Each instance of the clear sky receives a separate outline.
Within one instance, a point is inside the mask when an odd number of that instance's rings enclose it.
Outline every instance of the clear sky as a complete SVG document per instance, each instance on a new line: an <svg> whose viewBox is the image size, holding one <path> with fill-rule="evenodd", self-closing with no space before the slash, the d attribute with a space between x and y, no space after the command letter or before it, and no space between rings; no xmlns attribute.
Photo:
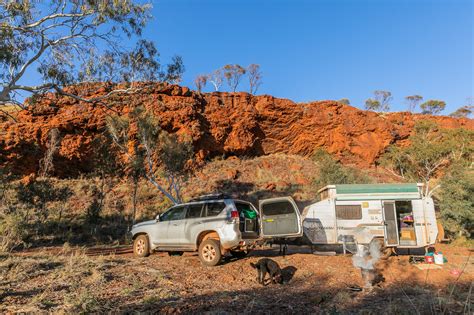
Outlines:
<svg viewBox="0 0 474 315"><path fill-rule="evenodd" d="M153 19L147 27L144 36L155 41L165 64L174 54L182 55L186 68L183 85L194 88L193 81L197 74L208 73L228 63L237 63L245 66L251 63L260 64L264 75L263 84L257 94L268 94L301 102L316 100L349 98L353 106L361 107L374 90L389 90L394 95L392 110L402 110L406 108L403 98L408 95L420 94L426 99L440 99L447 102L446 114L465 104L468 97L474 96L473 77L473 0L266 0L154 0ZM247 89L246 83L240 89Z"/></svg>

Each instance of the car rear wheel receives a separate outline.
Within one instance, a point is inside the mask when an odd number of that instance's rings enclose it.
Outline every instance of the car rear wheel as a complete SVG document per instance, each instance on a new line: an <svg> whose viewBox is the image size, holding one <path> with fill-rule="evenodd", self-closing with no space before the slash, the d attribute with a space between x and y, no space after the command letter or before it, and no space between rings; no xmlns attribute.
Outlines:
<svg viewBox="0 0 474 315"><path fill-rule="evenodd" d="M136 237L134 241L133 248L134 254L139 257L145 257L149 256L150 253L148 236L143 234Z"/></svg>
<svg viewBox="0 0 474 315"><path fill-rule="evenodd" d="M207 266L215 266L219 264L221 260L222 256L220 248L220 243L218 240L212 239L207 239L200 244L199 249L199 257L202 263Z"/></svg>

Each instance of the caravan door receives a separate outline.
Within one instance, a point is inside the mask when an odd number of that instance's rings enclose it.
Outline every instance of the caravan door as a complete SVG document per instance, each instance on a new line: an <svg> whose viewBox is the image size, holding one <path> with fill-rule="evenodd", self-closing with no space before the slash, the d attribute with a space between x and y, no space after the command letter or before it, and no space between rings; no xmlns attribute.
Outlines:
<svg viewBox="0 0 474 315"><path fill-rule="evenodd" d="M290 197L279 197L259 201L259 207L261 227L261 236L266 238L271 237L281 237L283 238L298 237L302 236L302 228L300 212L294 200Z"/></svg>
<svg viewBox="0 0 474 315"><path fill-rule="evenodd" d="M383 201L383 213L385 229L385 240L387 246L398 246L399 244L398 220L396 214L395 201Z"/></svg>

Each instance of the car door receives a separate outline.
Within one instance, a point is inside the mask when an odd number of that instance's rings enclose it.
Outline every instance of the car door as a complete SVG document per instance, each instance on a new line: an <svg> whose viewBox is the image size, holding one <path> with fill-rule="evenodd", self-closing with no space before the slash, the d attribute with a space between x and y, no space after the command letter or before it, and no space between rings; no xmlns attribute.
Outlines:
<svg viewBox="0 0 474 315"><path fill-rule="evenodd" d="M161 246L168 247L176 246L182 243L183 234L184 234L186 208L186 206L176 206L171 209L163 214L160 218L160 222L163 222L167 224L166 235L163 241L159 242Z"/></svg>
<svg viewBox="0 0 474 315"><path fill-rule="evenodd" d="M293 198L289 197L279 197L259 201L259 210L261 218L261 236L266 238L271 237L279 237L283 238L298 237L302 236L303 231L300 212Z"/></svg>
<svg viewBox="0 0 474 315"><path fill-rule="evenodd" d="M204 223L202 218L205 206L205 203L197 203L193 204L189 204L187 205L184 235L182 245L187 247L191 247L195 246L197 235L202 232Z"/></svg>
<svg viewBox="0 0 474 315"><path fill-rule="evenodd" d="M170 210L167 211L160 215L159 219L157 219L150 234L150 242L154 245L159 247L163 244L165 244L167 240L167 234L169 221L164 221L160 218Z"/></svg>

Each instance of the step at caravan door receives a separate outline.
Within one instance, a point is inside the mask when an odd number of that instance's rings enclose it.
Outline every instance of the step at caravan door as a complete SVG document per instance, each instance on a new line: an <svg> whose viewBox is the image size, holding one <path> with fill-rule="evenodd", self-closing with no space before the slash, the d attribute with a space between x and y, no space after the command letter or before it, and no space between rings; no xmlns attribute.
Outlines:
<svg viewBox="0 0 474 315"><path fill-rule="evenodd" d="M276 198L266 199L259 201L259 209L261 220L261 233L263 237L280 237L285 238L302 236L302 228L300 212L294 200L290 197L280 197Z"/></svg>
<svg viewBox="0 0 474 315"><path fill-rule="evenodd" d="M395 246L399 245L398 222L396 213L395 202L393 201L384 201L383 204L383 213L385 225L385 238L387 246Z"/></svg>

